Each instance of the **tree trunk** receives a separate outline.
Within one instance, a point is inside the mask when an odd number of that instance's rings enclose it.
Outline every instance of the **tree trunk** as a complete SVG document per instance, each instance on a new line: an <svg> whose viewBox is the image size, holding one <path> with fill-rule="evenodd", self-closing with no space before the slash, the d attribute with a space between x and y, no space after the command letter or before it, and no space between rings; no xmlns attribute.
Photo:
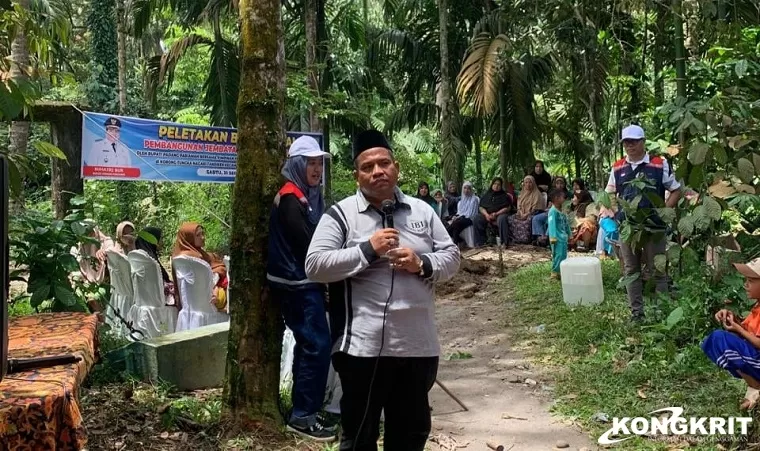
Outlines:
<svg viewBox="0 0 760 451"><path fill-rule="evenodd" d="M89 52L93 70L89 75L88 83L84 84L84 89L88 104L95 111L107 113L112 113L117 110L118 94L117 86L119 77L118 62L118 37L114 17L116 4L114 0L90 0L90 9L86 20L87 28L91 36L88 42Z"/></svg>
<svg viewBox="0 0 760 451"><path fill-rule="evenodd" d="M574 146L573 147L574 163L575 169L575 177L578 178L582 178L582 174L580 154L580 150L578 146L579 146L580 142L576 142Z"/></svg>
<svg viewBox="0 0 760 451"><path fill-rule="evenodd" d="M11 44L11 51L10 78L18 84L22 83L28 79L27 71L30 64L29 52L26 34L22 24L18 29L16 34ZM30 126L30 123L26 121L12 121L9 132L9 145L8 149L9 153L26 154L27 150ZM23 189L19 191L18 195L10 200L10 210L12 214L18 214L24 210L24 204ZM18 0L17 3L19 9L26 11L29 9L29 0Z"/></svg>
<svg viewBox="0 0 760 451"><path fill-rule="evenodd" d="M84 195L84 186L80 171L82 135L82 115L75 111L62 113L50 121L51 137L52 144L61 149L66 156L66 160L52 158L52 196L53 208L56 219L63 219L70 211L70 200L77 195Z"/></svg>
<svg viewBox="0 0 760 451"><path fill-rule="evenodd" d="M687 100L686 77L686 71L685 50L683 24L682 7L682 0L672 0L671 9L672 9L675 31L674 35L675 61L677 96L685 102ZM685 129L679 133L679 144L683 147L686 140Z"/></svg>
<svg viewBox="0 0 760 451"><path fill-rule="evenodd" d="M117 43L118 73L118 88L119 110L119 114L123 115L126 114L127 101L126 70L126 19L125 0L116 0L116 10L117 32L118 39Z"/></svg>
<svg viewBox="0 0 760 451"><path fill-rule="evenodd" d="M508 164L506 134L506 117L504 92L503 83L499 87L498 91L499 103L499 159L501 172L500 175L503 179L506 179L508 175Z"/></svg>
<svg viewBox="0 0 760 451"><path fill-rule="evenodd" d="M242 55L241 60L241 79L238 103L238 149L237 172L232 199L231 264L231 312L224 396L228 416L244 427L251 427L260 423L277 424L281 422L278 406L281 344L284 329L278 299L271 299L266 288L266 264L269 212L280 183L279 168L285 154L283 124L285 89L285 67L280 0L241 0L239 5Z"/></svg>
<svg viewBox="0 0 760 451"><path fill-rule="evenodd" d="M306 58L307 84L313 97L320 98L320 93L317 47L318 45L318 29L317 16L318 0L305 0L304 5L304 16L306 36ZM316 104L312 104L309 109L309 127L312 132L320 132L321 128Z"/></svg>
<svg viewBox="0 0 760 451"><path fill-rule="evenodd" d="M500 80L497 95L498 95L499 111L499 150L500 174L501 178L507 181L508 171L507 146L506 139L506 120L504 84L504 79ZM501 17L499 17L498 24L498 33L502 34L502 22Z"/></svg>
<svg viewBox="0 0 760 451"><path fill-rule="evenodd" d="M475 168L476 172L475 183L475 187L478 193L482 192L483 184L482 161L482 128L478 125L475 129L474 137L473 142L475 150ZM445 184L449 181L444 180ZM448 187L444 185L446 188Z"/></svg>
<svg viewBox="0 0 760 451"><path fill-rule="evenodd" d="M583 65L584 75L590 88L588 94L588 98L584 102L588 110L588 117L592 131L593 141L593 152L591 168L592 179L596 187L603 187L604 180L603 179L603 165L604 161L603 150L600 127L600 118L598 114L601 99L598 98L598 93L597 88L594 82L594 76L592 67L593 61L589 56L590 49L587 48L583 56ZM596 50L592 53L596 57Z"/></svg>
<svg viewBox="0 0 760 451"><path fill-rule="evenodd" d="M317 60L323 72L318 78L320 95L328 90L332 82L331 77L330 66L327 61L327 57L329 48L329 41L326 28L325 0L316 0L317 46L316 50ZM333 204L332 191L332 159L325 159L324 174L324 182L325 200L328 205ZM322 121L320 120L318 125L323 135L323 150L330 153L330 129L328 120Z"/></svg>
<svg viewBox="0 0 760 451"><path fill-rule="evenodd" d="M125 0L116 0L116 8L115 13L117 36L117 51L118 73L117 93L118 95L118 111L120 115L125 115L127 107L126 68L126 19ZM116 188L117 194L120 200L121 219L128 220L133 217L133 187L129 181L116 181Z"/></svg>
<svg viewBox="0 0 760 451"><path fill-rule="evenodd" d="M664 80L662 77L662 72L664 68L664 57L663 53L665 52L667 36L667 19L668 9L663 0L655 0L656 12L656 20L655 43L652 55L654 75L655 79L654 84L654 90L655 106L658 107L664 105Z"/></svg>
<svg viewBox="0 0 760 451"><path fill-rule="evenodd" d="M448 0L438 0L439 16L440 50L440 100L441 114L440 121L442 152L441 159L443 180L452 180L459 186L462 182L462 174L459 148L456 142L457 138L454 113L455 114L451 91L450 63L448 39Z"/></svg>

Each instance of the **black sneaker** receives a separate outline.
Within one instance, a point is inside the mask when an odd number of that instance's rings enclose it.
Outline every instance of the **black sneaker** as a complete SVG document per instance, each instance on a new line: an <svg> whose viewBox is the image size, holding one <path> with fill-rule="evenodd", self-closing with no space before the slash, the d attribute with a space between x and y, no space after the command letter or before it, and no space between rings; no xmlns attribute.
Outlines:
<svg viewBox="0 0 760 451"><path fill-rule="evenodd" d="M331 412L322 411L317 414L317 422L321 424L323 428L329 431L335 431L340 426L340 422L341 418L339 414L329 413Z"/></svg>
<svg viewBox="0 0 760 451"><path fill-rule="evenodd" d="M303 426L292 424L288 424L286 429L303 437L318 442L333 442L336 438L335 431L331 431L324 428L320 422L318 422L311 426Z"/></svg>

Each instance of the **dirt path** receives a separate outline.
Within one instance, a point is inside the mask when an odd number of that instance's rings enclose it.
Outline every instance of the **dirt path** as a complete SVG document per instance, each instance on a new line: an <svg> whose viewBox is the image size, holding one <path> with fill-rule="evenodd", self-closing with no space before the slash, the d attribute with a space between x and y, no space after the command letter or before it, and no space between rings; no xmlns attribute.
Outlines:
<svg viewBox="0 0 760 451"><path fill-rule="evenodd" d="M466 263L456 279L439 288L438 293L437 317L442 350L438 379L470 408L466 412L437 385L430 391L433 413L432 450L488 450L487 441L503 445L505 450L552 450L563 441L570 450L593 449L590 438L576 429L568 426L548 412L552 398L552 383L550 378L532 365L515 349L502 300L505 295L497 292L496 281L491 274L496 274L498 262L496 253L489 251L473 255L471 250L468 260L480 260ZM506 272L532 262L548 260L548 254L529 249L509 249L504 255ZM478 275L471 272L478 273L488 269L488 274ZM452 354L459 358L445 359Z"/></svg>

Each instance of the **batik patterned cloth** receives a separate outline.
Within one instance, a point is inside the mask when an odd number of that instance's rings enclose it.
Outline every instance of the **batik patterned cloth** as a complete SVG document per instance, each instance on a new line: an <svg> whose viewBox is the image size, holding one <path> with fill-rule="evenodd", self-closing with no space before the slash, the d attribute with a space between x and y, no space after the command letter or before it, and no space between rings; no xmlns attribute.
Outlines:
<svg viewBox="0 0 760 451"><path fill-rule="evenodd" d="M78 389L96 360L98 316L80 313L51 313L11 318L9 322L9 358L26 358L72 354L82 357L77 363L27 371L7 375L0 384L0 449L13 451L28 450L78 450L84 447L87 440L78 402Z"/></svg>

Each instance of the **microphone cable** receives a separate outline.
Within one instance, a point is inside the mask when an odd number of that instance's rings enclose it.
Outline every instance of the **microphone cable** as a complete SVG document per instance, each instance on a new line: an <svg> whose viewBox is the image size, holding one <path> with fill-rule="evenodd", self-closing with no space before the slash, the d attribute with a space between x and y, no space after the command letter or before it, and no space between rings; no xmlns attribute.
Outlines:
<svg viewBox="0 0 760 451"><path fill-rule="evenodd" d="M394 284L395 274L396 270L393 267L391 275L391 282L389 294L384 307L381 334L381 344L376 359L369 386L369 390L365 410L352 447L352 451L356 451L357 444L367 418L375 379L385 340L386 317L389 304L392 296Z"/></svg>
<svg viewBox="0 0 760 451"><path fill-rule="evenodd" d="M395 268L391 268L391 279L390 290L384 306L381 333L381 343L375 363L370 381L368 394L364 413L355 437L353 442L352 451L356 451L357 444L368 415L372 395L377 371L384 346L385 340L385 333L387 312L393 291L396 271ZM393 217L394 204L389 201L383 201L383 211L379 212L383 218L383 226L391 228L394 228Z"/></svg>

